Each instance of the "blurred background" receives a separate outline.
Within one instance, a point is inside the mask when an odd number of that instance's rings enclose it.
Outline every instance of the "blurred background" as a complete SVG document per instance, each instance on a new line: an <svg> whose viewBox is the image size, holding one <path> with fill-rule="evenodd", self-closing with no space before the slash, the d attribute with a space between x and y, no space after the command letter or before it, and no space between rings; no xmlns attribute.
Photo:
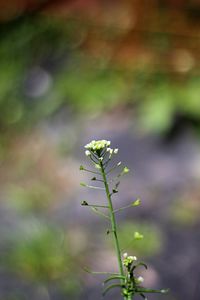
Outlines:
<svg viewBox="0 0 200 300"><path fill-rule="evenodd" d="M107 228L102 219L79 204L84 200L101 202L103 195L81 187L79 182L90 182L89 174L79 171L80 164L87 165L83 146L92 139L107 139L112 141L112 145L119 148L119 159L132 170L122 181L114 205L120 207L140 197L143 205L118 213L121 246L131 255L136 255L149 265L148 271L138 273L145 278L145 285L154 288L171 288L167 296L155 295L147 299L185 300L199 300L200 288L200 265L199 261L200 233L200 43L200 4L198 0L24 0L0 0L0 244L0 300L51 300L74 299L80 300L101 299L101 277L88 274L82 268L87 267L95 271L114 271L115 261L111 236L106 234ZM142 232L144 240L133 240L134 231ZM121 299L116 290L105 298Z"/></svg>

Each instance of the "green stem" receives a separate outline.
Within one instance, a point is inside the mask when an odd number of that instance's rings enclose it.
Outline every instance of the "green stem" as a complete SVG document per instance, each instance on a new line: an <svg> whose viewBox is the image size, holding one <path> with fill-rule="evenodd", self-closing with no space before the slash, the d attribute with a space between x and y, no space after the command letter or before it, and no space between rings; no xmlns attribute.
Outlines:
<svg viewBox="0 0 200 300"><path fill-rule="evenodd" d="M119 272L121 276L124 276L123 264L122 263L121 254L118 237L117 232L117 226L115 217L115 213L113 209L113 206L108 184L105 171L102 162L100 162L101 171L107 197L110 214L111 225L114 238L116 253L118 262ZM121 280L121 284L124 284L124 280L122 278ZM124 296L124 299L127 300L127 298L128 297Z"/></svg>

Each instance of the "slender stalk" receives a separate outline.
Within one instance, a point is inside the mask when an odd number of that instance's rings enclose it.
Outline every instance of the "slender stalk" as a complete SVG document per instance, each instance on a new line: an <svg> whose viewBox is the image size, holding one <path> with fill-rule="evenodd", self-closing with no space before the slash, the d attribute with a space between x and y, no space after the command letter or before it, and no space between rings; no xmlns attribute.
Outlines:
<svg viewBox="0 0 200 300"><path fill-rule="evenodd" d="M100 162L101 171L107 197L110 214L111 225L114 238L116 253L118 262L119 272L121 276L124 276L123 264L122 263L121 254L118 237L117 232L117 226L115 217L115 213L113 207L111 196L109 188L105 171L103 164ZM124 284L124 279L121 279L121 284ZM127 298L128 297L124 296L124 299L127 300Z"/></svg>
<svg viewBox="0 0 200 300"><path fill-rule="evenodd" d="M109 183L114 181L124 174L128 173L129 169L125 166L119 175L113 179L108 180L109 173L122 164L119 162L107 172L107 167L113 155L118 153L118 148L112 149L110 146L111 142L106 140L97 140L99 141L92 140L89 144L85 145L86 150L85 153L93 162L98 170L98 172L85 169L82 165L79 170L84 170L101 176L101 179L94 177L90 180L99 181L103 183L103 187L90 186L83 183L80 185L96 189L104 189L106 196L108 205L89 204L84 200L81 205L90 206L95 213L99 214L109 220L111 229L107 231L107 233L112 232L113 234L115 249L118 265L119 273L93 272L86 270L87 272L95 274L111 274L105 281L104 279L105 288L103 291L103 296L112 289L117 287L121 289L121 293L124 300L132 300L137 294L144 298L146 293L167 293L167 290L163 289L162 290L148 289L139 285L143 280L142 276L138 277L134 274L135 269L140 265L146 268L148 267L142 262L134 263L138 259L134 256L129 256L126 252L124 255L122 260L121 251L119 243L116 218L115 214L122 210L133 206L137 206L140 204L140 200L138 199L131 203L132 204L113 210L112 195L118 192L119 181L115 183L112 193L110 193ZM105 214L97 208L108 208L109 214ZM120 282L113 282L113 280L120 280Z"/></svg>
<svg viewBox="0 0 200 300"><path fill-rule="evenodd" d="M103 205L99 205L93 204L95 205L91 204L82 204L82 206L92 207L99 208L110 208L107 206Z"/></svg>

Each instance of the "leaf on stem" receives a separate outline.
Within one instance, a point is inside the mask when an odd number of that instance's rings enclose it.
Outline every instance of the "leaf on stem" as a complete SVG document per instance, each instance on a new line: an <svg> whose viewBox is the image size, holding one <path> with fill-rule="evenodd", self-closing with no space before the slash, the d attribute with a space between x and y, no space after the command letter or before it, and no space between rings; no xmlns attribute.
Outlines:
<svg viewBox="0 0 200 300"><path fill-rule="evenodd" d="M84 271L85 271L90 274L103 275L103 274L108 275L112 275L115 276L113 275L119 276L117 275L121 276L119 275L121 274L117 273L112 272L114 273L110 272L104 272L92 271L85 267L83 267Z"/></svg>
<svg viewBox="0 0 200 300"><path fill-rule="evenodd" d="M146 264L142 262L139 262L139 263L135 265L131 268L131 272L133 272L137 267L142 266L147 270L148 268Z"/></svg>
<svg viewBox="0 0 200 300"><path fill-rule="evenodd" d="M95 207L91 207L91 210L97 214L105 218L110 220L109 216L108 216L99 210Z"/></svg>
<svg viewBox="0 0 200 300"><path fill-rule="evenodd" d="M169 292L169 289L163 289L159 290L155 289L141 288L136 288L136 293L160 293L165 294Z"/></svg>
<svg viewBox="0 0 200 300"><path fill-rule="evenodd" d="M136 267L141 266L143 266L147 271L148 268L146 264L142 262L141 262L137 264Z"/></svg>
<svg viewBox="0 0 200 300"><path fill-rule="evenodd" d="M123 210L128 208L133 207L140 205L140 203L141 203L139 199L137 199L137 200L128 205L115 210L113 211L116 212L123 211Z"/></svg>
<svg viewBox="0 0 200 300"><path fill-rule="evenodd" d="M114 284L109 286L105 289L104 290L102 293L103 296L110 290L117 287L121 288L125 287L121 284Z"/></svg>
<svg viewBox="0 0 200 300"><path fill-rule="evenodd" d="M81 186L86 187L93 189L105 190L105 188L104 187L92 186L84 183L80 183Z"/></svg>
<svg viewBox="0 0 200 300"><path fill-rule="evenodd" d="M112 280L123 279L123 280L127 278L124 276L118 275L114 275L116 276L111 276L102 282L105 284L110 281Z"/></svg>

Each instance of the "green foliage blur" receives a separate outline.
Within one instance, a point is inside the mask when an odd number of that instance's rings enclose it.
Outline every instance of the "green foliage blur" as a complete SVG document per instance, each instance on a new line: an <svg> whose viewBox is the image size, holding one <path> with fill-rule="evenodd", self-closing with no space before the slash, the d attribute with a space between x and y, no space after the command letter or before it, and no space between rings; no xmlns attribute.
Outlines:
<svg viewBox="0 0 200 300"><path fill-rule="evenodd" d="M30 228L22 237L18 237L17 243L9 256L9 266L23 276L27 277L35 281L48 282L48 281L61 279L64 275L66 281L67 271L70 262L68 259L69 254L67 250L67 246L63 236L53 228L46 228L40 224L34 224Z"/></svg>
<svg viewBox="0 0 200 300"><path fill-rule="evenodd" d="M29 282L38 286L43 285L47 290L53 285L57 287L58 292L62 295L73 295L75 298L80 292L80 281L79 274L80 270L70 250L71 248L70 241L67 236L58 226L52 225L48 225L32 217L27 223L25 228L23 228L16 233L12 238L10 236L10 247L1 258L1 265L3 268L19 277L22 281Z"/></svg>
<svg viewBox="0 0 200 300"><path fill-rule="evenodd" d="M162 232L157 228L155 224L145 223L141 222L137 223L138 222L133 222L127 221L129 222L124 222L121 226L120 224L119 233L120 240L122 247L122 248L127 249L127 251L139 257L149 257L153 256L157 254L162 250L163 242ZM137 240L135 233L136 232L144 236L138 239Z"/></svg>
<svg viewBox="0 0 200 300"><path fill-rule="evenodd" d="M83 114L99 113L116 106L120 103L131 105L133 111L137 116L142 129L163 134L169 129L178 114L188 119L197 121L198 128L200 119L199 104L200 80L198 66L199 35L195 36L196 32L193 23L190 24L185 11L179 13L182 26L182 30L174 28L169 22L169 32L161 31L163 13L167 18L173 11L164 10L158 6L151 11L152 15L157 13L154 25L147 19L146 28L140 28L138 24L126 27L120 13L127 13L131 25L134 20L134 14L137 14L137 6L120 3L116 4L115 12L120 23L107 24L104 19L105 17L102 11L98 20L94 18L82 16L80 12L76 16L73 12L66 17L38 13L24 14L1 24L0 45L0 122L1 132L20 130L32 127L40 120L50 116L63 107L69 107L76 112ZM134 35L141 30L139 43ZM143 49L138 55L138 47ZM187 37L186 29L191 33ZM177 41L177 46L173 46L174 41ZM175 31L170 32L171 26ZM133 15L131 15L131 6L133 10ZM3 136L0 140L3 144Z"/></svg>
<svg viewBox="0 0 200 300"><path fill-rule="evenodd" d="M129 112L133 125L139 128L139 133L147 132L165 137L178 126L191 129L199 138L200 126L200 111L199 106L200 84L199 61L200 45L199 6L198 1L96 1L37 1L12 17L5 18L4 9L8 2L11 12L15 10L14 3L28 3L32 1L7 0L3 9L0 2L0 183L1 242L6 244L0 248L1 272L12 274L14 281L20 280L48 288L56 286L66 298L73 299L81 293L81 261L90 259L90 253L85 252L92 238L84 234L80 224L70 224L69 233L67 228L68 222L61 213L73 211L79 183L79 178L73 170L77 169L77 162L73 155L73 144L79 137L81 130L74 130L80 120L86 125L90 118L95 119L105 113L119 111L124 119ZM163 233L153 224L129 221L123 223L120 229L121 243L128 252L147 258L162 252L164 245ZM182 196L170 207L168 213L173 224L181 226L192 226L198 223L199 207L198 188L195 204L190 195ZM1 299L26 299L25 295L10 290L8 295ZM54 117L61 116L64 134L57 129L57 122L53 123ZM134 231L144 235L144 239L134 239ZM34 5L44 3L43 9L33 10ZM11 227L17 228L14 235L7 223L12 222ZM23 220L23 228L17 232L18 224ZM34 222L30 225L32 218Z"/></svg>

